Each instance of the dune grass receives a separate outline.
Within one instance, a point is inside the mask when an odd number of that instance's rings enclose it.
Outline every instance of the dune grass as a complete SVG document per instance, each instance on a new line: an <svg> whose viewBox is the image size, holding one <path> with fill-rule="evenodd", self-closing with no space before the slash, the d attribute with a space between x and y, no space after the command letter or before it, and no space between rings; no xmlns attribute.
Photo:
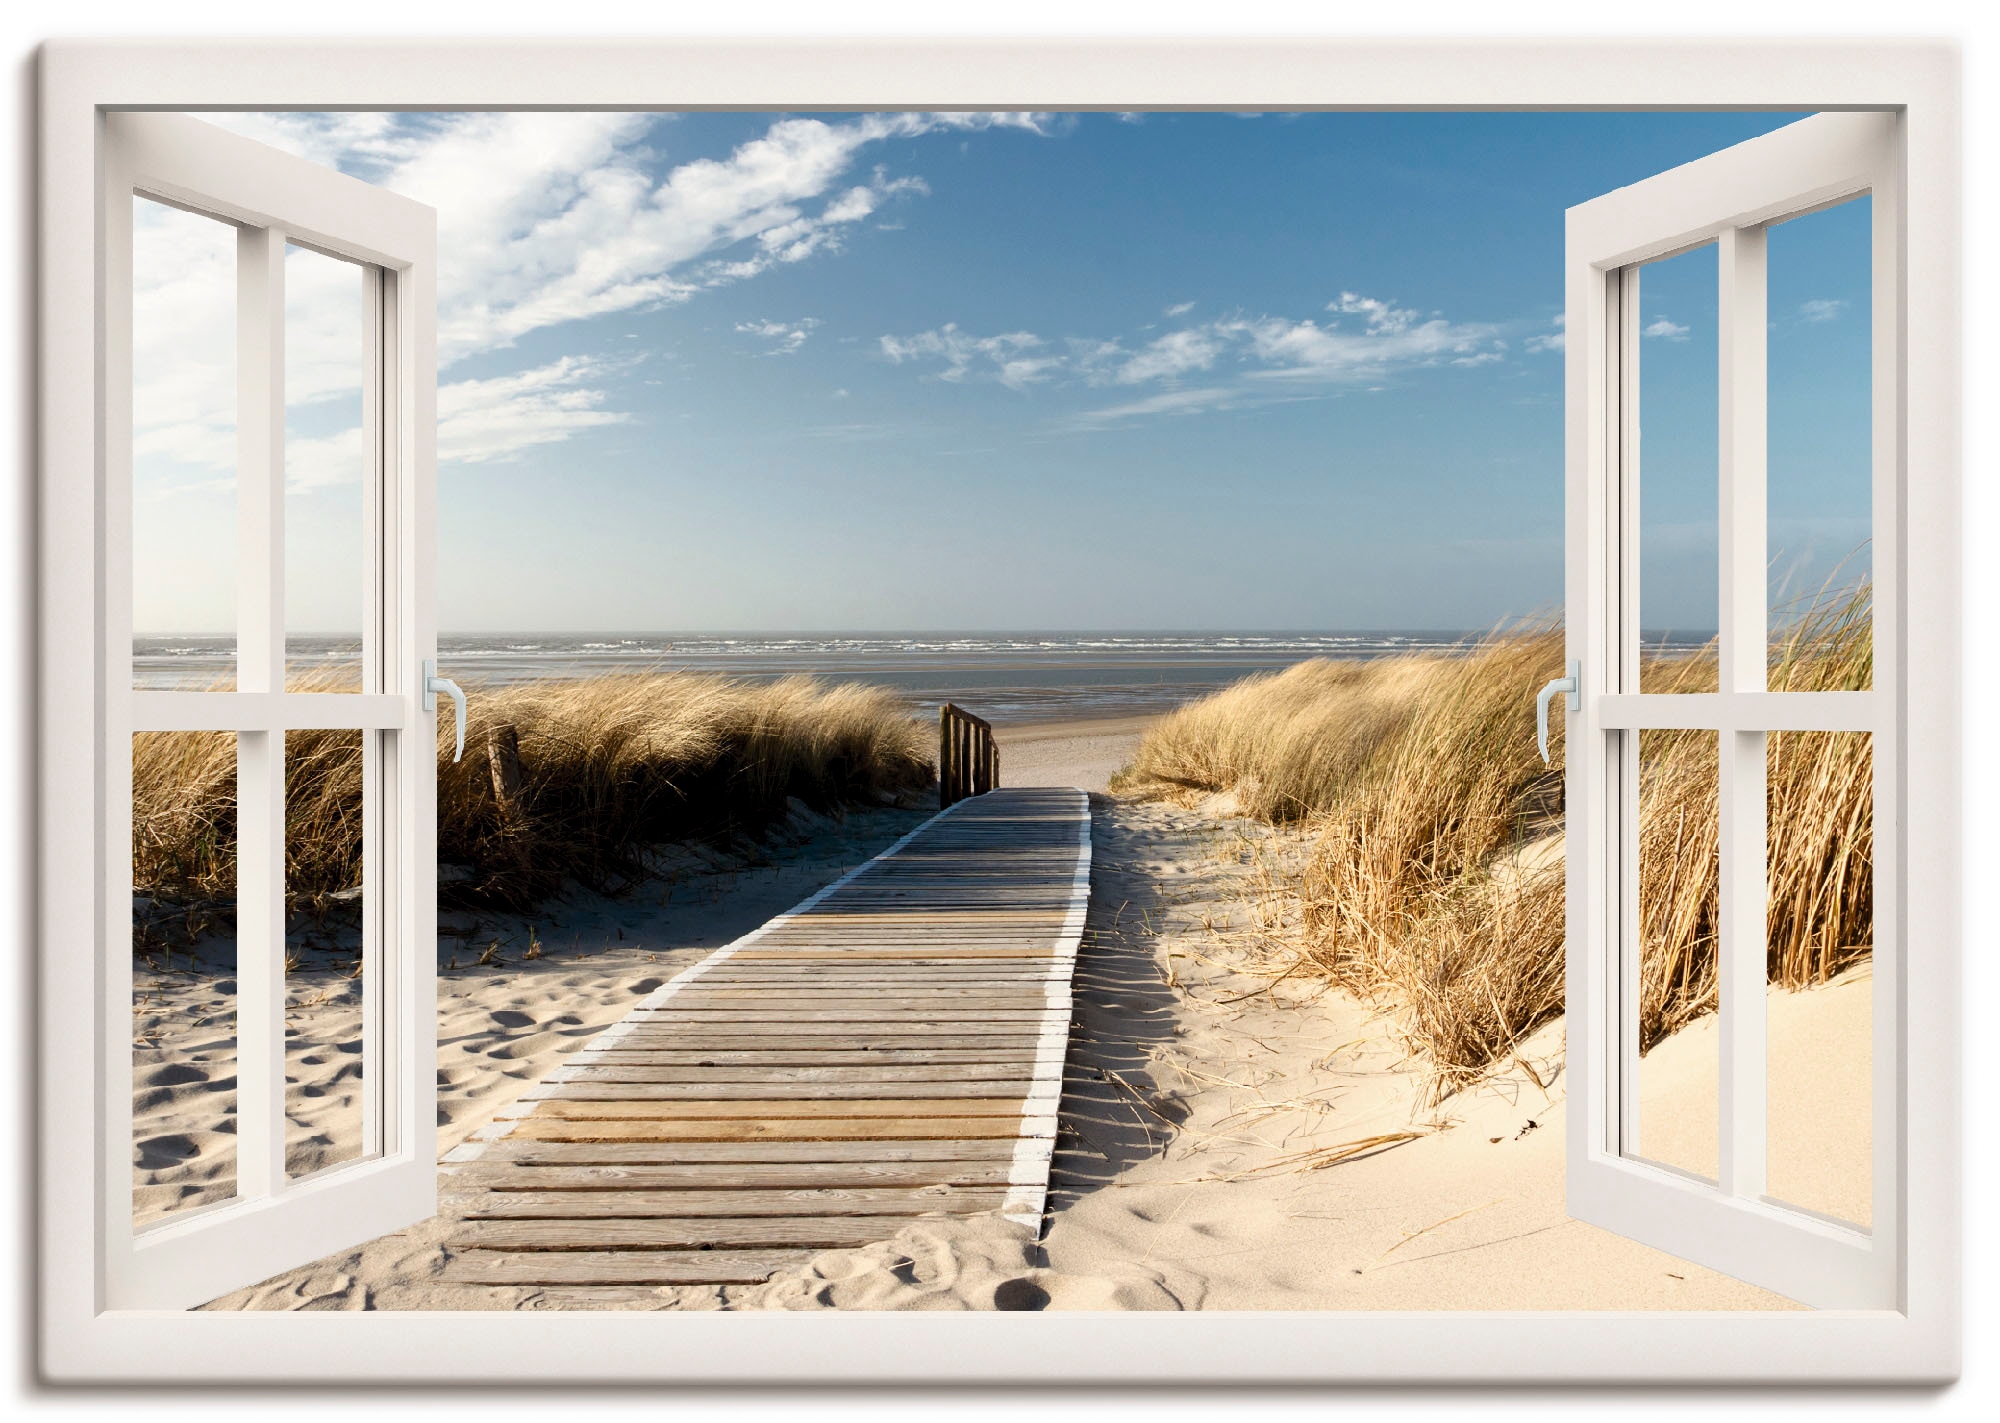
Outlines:
<svg viewBox="0 0 2000 1423"><path fill-rule="evenodd" d="M1534 692L1562 669L1562 636L1551 626L1506 630L1448 655L1415 655L1362 663L1312 662L1238 683L1157 722L1114 790L1141 795L1234 791L1243 812L1303 829L1309 850L1280 886L1297 901L1301 934L1284 948L1312 971L1394 1008L1409 1039L1434 1065L1443 1091L1474 1077L1563 1009L1562 730L1552 724L1552 769L1542 766L1534 739ZM1872 767L1865 735L1793 732L1769 737L1769 953L1771 981L1791 988L1824 980L1867 952L1872 941ZM1648 732L1640 750L1641 1049L1716 1006L1717 746L1714 732ZM1865 585L1805 607L1772 651L1769 685L1775 690L1843 690L1871 685L1870 601ZM1650 692L1713 690L1717 667L1713 646L1701 654L1644 658L1641 686Z"/></svg>
<svg viewBox="0 0 2000 1423"><path fill-rule="evenodd" d="M919 791L935 776L930 736L892 693L877 687L826 684L800 676L762 685L685 672L522 683L473 696L463 761L452 763L448 710L437 730L439 862L469 867L472 877L440 885L444 902L527 910L573 881L613 892L643 876L650 847L760 832L784 815L792 797L821 812ZM213 918L235 897L235 737L210 733L146 733L134 737L134 892L188 911L190 930L198 929L203 905ZM322 911L358 884L361 875L362 739L357 731L306 731L287 734L287 897L293 911ZM511 808L495 797L486 749L486 729L504 723L517 728L523 784Z"/></svg>

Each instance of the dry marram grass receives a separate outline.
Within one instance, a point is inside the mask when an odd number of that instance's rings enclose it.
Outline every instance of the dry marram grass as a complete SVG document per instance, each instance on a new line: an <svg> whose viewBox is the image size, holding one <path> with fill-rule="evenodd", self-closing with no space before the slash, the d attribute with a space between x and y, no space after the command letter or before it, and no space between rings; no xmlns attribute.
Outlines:
<svg viewBox="0 0 2000 1423"><path fill-rule="evenodd" d="M760 831L782 815L793 797L820 811L909 794L929 784L934 774L929 734L888 690L795 677L760 685L684 672L522 683L472 697L464 760L452 763L448 716L438 730L438 851L441 862L471 867L471 879L442 886L448 898L522 910L572 881L613 890L643 874L649 846ZM229 909L235 877L236 746L234 736L217 733L144 733L133 738L134 891L166 907L165 920L194 933ZM292 731L287 737L287 893L293 909L321 909L360 883L363 743L359 731ZM523 786L511 807L496 799L485 748L488 728L505 724L517 730Z"/></svg>
<svg viewBox="0 0 2000 1423"><path fill-rule="evenodd" d="M1562 634L1536 626L1505 631L1446 655L1415 655L1362 663L1311 662L1236 684L1159 721L1113 789L1140 795L1233 790L1246 813L1303 826L1311 850L1285 887L1298 898L1301 930L1284 951L1343 986L1393 1005L1410 1039L1434 1064L1443 1091L1476 1076L1563 1008L1562 726L1552 725L1553 770L1540 764L1533 722L1534 692L1562 669ZM1826 980L1872 945L1872 764L1865 734L1789 733L1769 737L1769 956L1771 981L1791 988ZM1716 733L1647 732L1640 751L1641 1031L1644 1048L1715 1006L1718 903ZM1870 686L1872 637L1866 586L1806 607L1772 651L1769 685L1775 690L1851 690ZM1699 654L1644 659L1641 687L1660 694L1714 689L1714 648Z"/></svg>

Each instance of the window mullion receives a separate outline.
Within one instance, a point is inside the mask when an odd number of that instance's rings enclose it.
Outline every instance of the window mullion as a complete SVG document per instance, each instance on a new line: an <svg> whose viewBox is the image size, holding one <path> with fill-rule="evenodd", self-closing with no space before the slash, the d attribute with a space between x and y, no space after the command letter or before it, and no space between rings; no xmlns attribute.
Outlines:
<svg viewBox="0 0 2000 1423"><path fill-rule="evenodd" d="M271 727L238 735L238 1186L243 1197L269 1196L285 1182L285 739L282 712ZM237 367L239 590L238 686L243 692L283 693L285 681L284 542L284 467L285 237L279 229L247 227L239 230Z"/></svg>
<svg viewBox="0 0 2000 1423"><path fill-rule="evenodd" d="M1718 234L1719 391L1719 691L1725 709L1735 694L1764 692L1767 684L1768 611L1766 509L1766 234L1762 228L1731 228ZM1765 1191L1767 1072L1766 1018L1767 928L1766 733L1729 728L1727 715L1718 733L1720 837L1718 955L1720 1038L1719 1185L1734 1196L1755 1198Z"/></svg>

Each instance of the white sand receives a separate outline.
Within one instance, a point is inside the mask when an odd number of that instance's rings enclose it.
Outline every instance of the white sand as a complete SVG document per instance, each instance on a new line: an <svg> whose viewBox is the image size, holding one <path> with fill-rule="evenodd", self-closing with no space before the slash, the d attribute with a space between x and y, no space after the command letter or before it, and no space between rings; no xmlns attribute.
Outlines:
<svg viewBox="0 0 2000 1423"><path fill-rule="evenodd" d="M1075 786L1094 793L1107 791L1110 777L1133 759L1144 732L1157 718L1149 715L995 727L995 735L1001 753L1001 784L1005 786Z"/></svg>
<svg viewBox="0 0 2000 1423"><path fill-rule="evenodd" d="M1348 998L1296 979L1273 986L1247 969L1257 910L1246 846L1280 833L1218 813L1095 798L1093 904L1077 974L1078 1008L1045 1241L1000 1220L921 1219L877 1246L825 1253L759 1287L630 1291L618 1307L940 1309L1788 1309L1791 1302L1567 1218L1563 1208L1564 1089L1560 1022L1538 1031L1509 1071L1433 1109L1422 1104L1423 1077L1383 1018ZM462 977L445 990L446 1144L458 1139L676 963L784 908L845 858L797 861L762 884L749 875L676 932L632 902L592 908L594 943L644 917L644 950L617 949L555 969ZM1868 1143L1852 1126L1866 1075L1852 1068L1868 978L1859 972L1830 987L1772 999L1773 1117L1808 1108L1773 1141L1773 1186L1781 1159L1798 1164L1788 1189L1809 1205L1852 1199ZM214 1308L603 1308L565 1291L447 1286L437 1281L451 1222L443 1217L220 1301ZM1652 1123L1696 1123L1714 1096L1713 1054L1697 1025L1649 1054Z"/></svg>

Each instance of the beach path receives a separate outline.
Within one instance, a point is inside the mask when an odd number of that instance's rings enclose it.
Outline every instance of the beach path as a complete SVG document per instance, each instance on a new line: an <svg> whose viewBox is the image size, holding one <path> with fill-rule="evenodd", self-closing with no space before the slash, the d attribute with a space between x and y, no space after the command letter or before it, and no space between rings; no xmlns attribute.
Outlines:
<svg viewBox="0 0 2000 1423"><path fill-rule="evenodd" d="M960 801L842 880L674 977L445 1159L447 1212L458 1217L443 1278L460 1283L605 1289L755 1283L820 1251L885 1241L913 1216L997 1214L1038 1228L1043 1212L1071 1017L1070 981L1089 896L1090 811L1079 789L1020 787Z"/></svg>

